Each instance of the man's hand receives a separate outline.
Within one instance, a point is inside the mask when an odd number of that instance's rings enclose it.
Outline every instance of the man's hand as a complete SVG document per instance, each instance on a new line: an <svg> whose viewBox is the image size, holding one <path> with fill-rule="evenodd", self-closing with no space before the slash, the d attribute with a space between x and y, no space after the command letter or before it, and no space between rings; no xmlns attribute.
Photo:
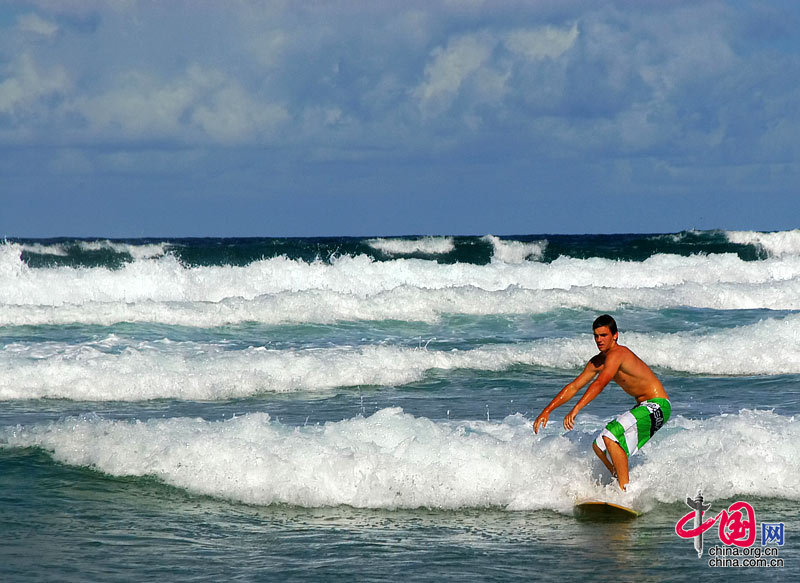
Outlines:
<svg viewBox="0 0 800 583"><path fill-rule="evenodd" d="M572 430L574 427L574 422L578 412L574 407L569 413L565 416L563 424L566 430Z"/></svg>
<svg viewBox="0 0 800 583"><path fill-rule="evenodd" d="M535 435L539 433L538 432L541 425L542 428L546 427L547 423L549 419L549 413L544 411L537 417L533 425Z"/></svg>

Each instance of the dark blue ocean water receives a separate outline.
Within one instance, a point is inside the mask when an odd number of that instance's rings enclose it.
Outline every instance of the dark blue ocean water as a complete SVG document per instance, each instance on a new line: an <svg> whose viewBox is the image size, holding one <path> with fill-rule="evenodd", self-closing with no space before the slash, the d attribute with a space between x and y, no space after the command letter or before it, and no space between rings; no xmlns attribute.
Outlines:
<svg viewBox="0 0 800 583"><path fill-rule="evenodd" d="M800 233L714 232L645 235L282 239L12 240L0 244L0 411L0 578L11 581L276 580L572 580L597 576L620 580L787 580L800 574L795 535L798 531L800 400ZM621 496L591 452L590 443L607 419L630 407L630 397L611 385L579 416L575 431L564 432L559 409L544 432L534 436L529 423L594 353L590 322L603 311L617 317L621 341L651 365L673 400L673 418L631 461L631 492ZM786 543L777 550L784 567L710 567L673 529L700 487L715 514L738 499L751 503L760 522L785 523ZM570 514L574 501L589 497L617 500L644 512L640 519L621 525L578 522ZM715 527L705 534L706 551L720 542Z"/></svg>

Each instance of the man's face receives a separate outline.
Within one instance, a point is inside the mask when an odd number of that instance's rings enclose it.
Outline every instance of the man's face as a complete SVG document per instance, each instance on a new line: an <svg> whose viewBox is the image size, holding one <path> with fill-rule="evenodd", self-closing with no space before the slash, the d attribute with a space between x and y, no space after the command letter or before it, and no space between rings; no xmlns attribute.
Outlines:
<svg viewBox="0 0 800 583"><path fill-rule="evenodd" d="M596 345L601 352L604 352L611 348L617 340L618 334L612 334L608 326L601 326L593 330L594 338Z"/></svg>

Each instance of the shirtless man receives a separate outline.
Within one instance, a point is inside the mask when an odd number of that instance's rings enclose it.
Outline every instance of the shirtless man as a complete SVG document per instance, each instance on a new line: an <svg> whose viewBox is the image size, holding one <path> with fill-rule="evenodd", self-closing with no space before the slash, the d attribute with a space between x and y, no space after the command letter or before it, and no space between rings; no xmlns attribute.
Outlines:
<svg viewBox="0 0 800 583"><path fill-rule="evenodd" d="M538 433L540 426L545 427L552 411L569 400L590 381L594 380L563 421L564 429L573 430L576 415L587 405L613 380L627 393L636 399L637 405L628 412L623 413L608 423L593 444L594 451L613 476L617 477L620 488L624 490L629 481L628 457L639 450L670 417L671 406L663 386L648 366L629 349L617 343L618 337L617 324L610 315L602 315L593 322L593 330L595 342L600 352L589 361L583 371L573 381L566 385L544 409L534 422L534 432Z"/></svg>

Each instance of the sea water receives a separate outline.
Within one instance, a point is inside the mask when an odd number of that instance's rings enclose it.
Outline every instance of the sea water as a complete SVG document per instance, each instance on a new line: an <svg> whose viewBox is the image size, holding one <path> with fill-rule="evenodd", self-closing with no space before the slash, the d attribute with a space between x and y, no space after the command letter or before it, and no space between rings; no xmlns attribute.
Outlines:
<svg viewBox="0 0 800 583"><path fill-rule="evenodd" d="M271 239L7 240L0 244L0 577L7 581L281 580L573 580L602 574L607 580L790 580L800 575L800 559L794 539L800 525L800 230L775 233L692 231L674 234ZM573 432L562 430L563 406L537 436L530 425L541 410L595 352L590 322L606 311L618 320L621 341L651 365L672 399L672 418L632 460L629 492L621 494L591 450L591 441L609 418L629 408L633 400L613 383L578 416ZM721 544L715 528L706 533L703 559L674 530L700 488L714 515L738 500L753 505L757 522L784 523L783 567L712 568L707 549ZM644 516L621 525L576 522L570 511L576 499L601 498L637 508Z"/></svg>

